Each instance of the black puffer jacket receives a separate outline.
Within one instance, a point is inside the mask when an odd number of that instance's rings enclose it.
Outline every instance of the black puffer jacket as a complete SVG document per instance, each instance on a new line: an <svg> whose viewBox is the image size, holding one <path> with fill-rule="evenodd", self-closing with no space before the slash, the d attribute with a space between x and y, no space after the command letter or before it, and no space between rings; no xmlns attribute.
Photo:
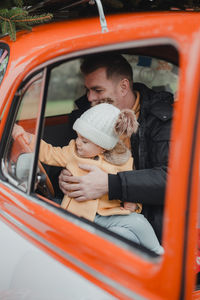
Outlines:
<svg viewBox="0 0 200 300"><path fill-rule="evenodd" d="M116 175L109 175L109 199L120 199L124 202L138 202L143 203L143 213L151 223L155 230L159 240L161 240L162 224L163 207L165 195L166 178L167 174L168 154L170 140L170 136L172 115L173 108L172 110L173 97L171 93L165 92L156 92L137 82L134 86L134 90L140 91L140 115L138 121L140 125L137 134L131 137L132 154L133 154L136 170L125 172L121 172Z"/></svg>

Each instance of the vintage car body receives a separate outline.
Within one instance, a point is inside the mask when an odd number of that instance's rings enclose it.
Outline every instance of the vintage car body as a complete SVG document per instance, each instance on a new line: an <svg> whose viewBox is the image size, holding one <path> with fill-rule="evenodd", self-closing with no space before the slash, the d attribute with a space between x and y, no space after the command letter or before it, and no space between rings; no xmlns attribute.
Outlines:
<svg viewBox="0 0 200 300"><path fill-rule="evenodd" d="M58 22L34 27L32 32L17 32L17 42L11 42L9 37L5 37L0 40L0 47L8 51L8 61L0 87L0 136L1 140L0 151L1 160L0 195L0 234L1 244L0 267L1 271L0 284L0 295L4 299L10 295L15 299L168 299L200 299L200 293L196 284L196 258L197 254L200 195L200 102L199 91L200 69L200 24L199 13L167 12L165 13L140 13L106 16L108 31L102 32L98 18ZM179 69L178 89L175 107L169 165L170 170L167 182L163 234L164 255L160 257L153 255L146 250L126 242L77 217L64 212L58 205L43 197L44 201L35 197L31 189L24 193L5 176L4 165L7 142L15 117L16 102L20 93L20 86L39 70L64 59L69 60L83 55L105 51L114 51L124 49L132 53L141 53L145 48L150 55L165 59L178 65Z"/></svg>

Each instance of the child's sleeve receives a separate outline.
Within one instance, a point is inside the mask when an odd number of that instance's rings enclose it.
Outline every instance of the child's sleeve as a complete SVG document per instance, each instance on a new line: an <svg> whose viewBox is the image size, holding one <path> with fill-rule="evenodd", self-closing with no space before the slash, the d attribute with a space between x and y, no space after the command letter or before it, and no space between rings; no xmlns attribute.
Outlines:
<svg viewBox="0 0 200 300"><path fill-rule="evenodd" d="M39 159L42 162L49 165L57 166L66 167L67 162L69 155L69 147L67 146L60 148L62 147L54 147L50 144L46 143L45 141L41 140L40 146ZM34 151L35 141L35 135L29 133L24 130L22 126L15 124L13 130L12 135L14 139L16 139L20 136L22 136L27 146L29 147L30 151Z"/></svg>
<svg viewBox="0 0 200 300"><path fill-rule="evenodd" d="M55 147L50 144L49 144L44 141L42 139L40 145L39 160L46 164L56 166L66 167L68 159L69 159L69 146L59 147Z"/></svg>
<svg viewBox="0 0 200 300"><path fill-rule="evenodd" d="M33 151L34 150L35 140L35 136L33 134L26 132L22 126L15 124L13 128L12 135L13 139L16 140L21 136L22 137L24 142L28 147L30 151Z"/></svg>

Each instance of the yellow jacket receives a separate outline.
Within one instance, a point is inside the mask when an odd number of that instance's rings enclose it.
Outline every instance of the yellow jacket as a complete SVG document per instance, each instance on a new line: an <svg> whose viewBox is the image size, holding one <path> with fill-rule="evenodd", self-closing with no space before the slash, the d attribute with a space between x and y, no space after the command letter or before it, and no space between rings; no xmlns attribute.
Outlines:
<svg viewBox="0 0 200 300"><path fill-rule="evenodd" d="M60 147L54 147L41 140L39 158L42 162L49 165L66 167L74 176L81 176L87 174L87 171L83 170L78 167L79 164L87 164L94 165L100 168L107 173L116 174L117 172L131 170L133 165L133 159L131 156L126 163L122 165L115 165L105 161L102 155L98 155L98 160L87 158L82 158L77 155L75 149L75 140L71 140L68 146ZM94 220L96 213L103 216L116 215L126 215L131 213L129 210L121 209L120 200L115 200L109 201L107 194L102 197L98 199L92 200L88 200L83 202L79 202L65 195L62 201L61 206L68 211L92 221Z"/></svg>

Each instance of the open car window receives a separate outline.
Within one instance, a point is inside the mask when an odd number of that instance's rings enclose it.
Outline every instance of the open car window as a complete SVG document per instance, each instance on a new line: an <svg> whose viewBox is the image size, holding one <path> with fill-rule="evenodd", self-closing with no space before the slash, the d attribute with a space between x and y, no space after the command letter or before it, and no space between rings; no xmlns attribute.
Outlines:
<svg viewBox="0 0 200 300"><path fill-rule="evenodd" d="M39 144L41 138L46 142L54 146L58 146L62 147L68 144L74 136L70 115L73 111L77 109L75 101L82 96L85 92L83 80L80 70L80 64L83 57L79 57L69 61L64 60L47 66L48 72L48 78L44 77L43 71L31 77L26 84L20 91L19 96L19 104L13 124L21 125L24 130L30 134L31 142L31 148L26 146L23 135L19 134L17 137L13 134L14 126L11 132L4 157L4 174L7 178L9 182L25 192L30 192L38 198L44 199L45 196L52 204L61 205L63 196L58 185L58 177L62 168L43 164L39 165L35 162L39 154L39 146L36 147L37 141ZM123 53L124 57L129 61L133 69L134 82L138 82L142 83L156 91L166 91L170 92L176 97L178 85L178 66L172 63L151 56L130 54L130 50L129 53ZM44 182L45 188L43 189L38 188L38 182ZM34 173L34 161L37 165L37 169ZM34 188L31 190L31 182L34 182ZM44 115L40 112L44 108ZM46 105L41 105L43 100Z"/></svg>
<svg viewBox="0 0 200 300"><path fill-rule="evenodd" d="M69 114L72 110L76 108L74 101L83 95L85 92L82 75L80 69L81 59L71 60L54 67L51 72L48 93L46 111L45 113L46 117L67 114ZM144 84L156 91L166 91L170 92L176 96L178 81L178 66L170 62L152 57L149 56L124 54L124 56L130 63L133 69L133 78L134 82L139 82Z"/></svg>
<svg viewBox="0 0 200 300"><path fill-rule="evenodd" d="M153 57L141 55L124 55L131 65L133 70L133 78L134 82L138 82L142 83L156 91L166 91L170 92L175 95L177 91L178 85L178 66L170 62L164 61L166 60L158 59Z"/></svg>
<svg viewBox="0 0 200 300"><path fill-rule="evenodd" d="M74 100L79 98L84 92L82 77L80 71L80 59L76 60L70 61L62 63L59 65L54 67L51 71L50 76L50 80L48 88L47 103L45 113L45 117L68 114L75 108Z"/></svg>

